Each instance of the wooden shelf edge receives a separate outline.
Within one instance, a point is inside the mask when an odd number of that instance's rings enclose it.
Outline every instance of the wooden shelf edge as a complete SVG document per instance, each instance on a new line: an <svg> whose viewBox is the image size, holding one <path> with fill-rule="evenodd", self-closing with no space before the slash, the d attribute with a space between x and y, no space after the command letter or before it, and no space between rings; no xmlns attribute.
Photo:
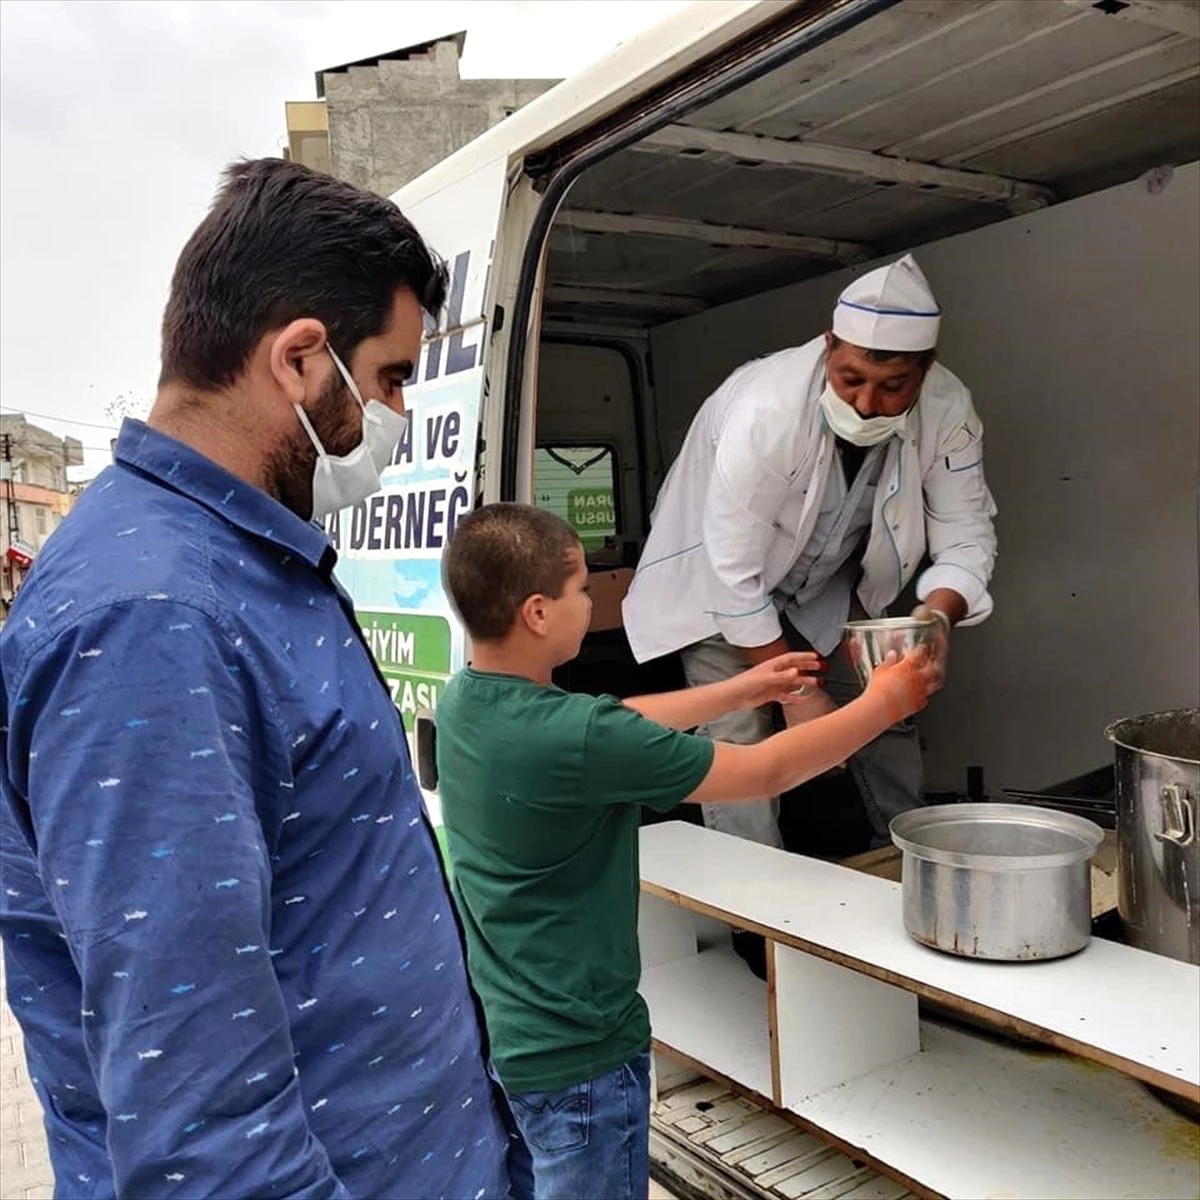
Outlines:
<svg viewBox="0 0 1200 1200"><path fill-rule="evenodd" d="M863 1163L925 1200L949 1200L944 1194L930 1190L927 1186L899 1171L858 1146L835 1135L824 1128L777 1104L774 1100L726 1075L690 1055L678 1050L656 1036L652 1041L653 1049L725 1086L733 1093L750 1100L843 1153L855 1161ZM778 1086L775 1071L776 1060L773 1052L773 1086Z"/></svg>
<svg viewBox="0 0 1200 1200"><path fill-rule="evenodd" d="M756 933L772 944L777 943L859 972L995 1026L997 1030L1042 1043L1056 1049L1110 1068L1124 1075L1200 1105L1200 1084L1194 1084L1012 1015L954 994L798 937L740 917L718 907L701 902L680 893L643 880L641 886L643 891L696 913L714 918L737 929ZM773 1088L779 1090L776 1033L773 1024L770 1030L772 1051L771 1060ZM773 951L768 954L769 971L773 968ZM897 1182L906 1183L898 1176L890 1174Z"/></svg>
<svg viewBox="0 0 1200 1200"><path fill-rule="evenodd" d="M771 1083L772 1087L772 1100L775 1105L782 1105L782 1078L778 1024L777 993L777 967L774 941L766 941L765 954L767 978L767 1009Z"/></svg>

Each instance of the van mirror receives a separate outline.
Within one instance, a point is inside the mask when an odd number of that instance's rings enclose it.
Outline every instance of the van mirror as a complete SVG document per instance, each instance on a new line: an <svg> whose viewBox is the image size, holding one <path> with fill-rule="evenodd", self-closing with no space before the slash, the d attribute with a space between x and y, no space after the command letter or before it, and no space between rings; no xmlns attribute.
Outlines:
<svg viewBox="0 0 1200 1200"><path fill-rule="evenodd" d="M432 792L437 790L438 776L436 760L436 721L432 710L420 709L414 715L414 737L416 757L416 770L419 786L425 791Z"/></svg>

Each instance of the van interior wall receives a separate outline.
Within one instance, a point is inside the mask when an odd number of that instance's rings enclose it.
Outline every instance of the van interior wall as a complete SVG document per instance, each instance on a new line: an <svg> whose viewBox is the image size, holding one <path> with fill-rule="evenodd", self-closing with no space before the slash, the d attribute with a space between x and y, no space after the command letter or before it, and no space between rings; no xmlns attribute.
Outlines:
<svg viewBox="0 0 1200 1200"><path fill-rule="evenodd" d="M1141 180L917 249L945 314L939 354L971 390L985 426L985 470L999 508L1000 555L994 579L995 613L984 625L955 634L949 685L922 718L929 788L962 789L967 765L983 765L986 789L1048 786L1111 761L1102 730L1117 717L1196 704L1200 693L1200 543L1200 163L1179 168L1157 195ZM650 336L663 452L673 457L696 407L734 367L750 358L805 341L826 329L834 299L855 271L833 274L658 327Z"/></svg>

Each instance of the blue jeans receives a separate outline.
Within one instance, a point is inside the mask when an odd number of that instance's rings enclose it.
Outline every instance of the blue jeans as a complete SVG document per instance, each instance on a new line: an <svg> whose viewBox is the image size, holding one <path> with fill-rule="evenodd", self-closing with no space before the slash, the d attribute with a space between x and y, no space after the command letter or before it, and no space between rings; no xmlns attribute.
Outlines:
<svg viewBox="0 0 1200 1200"><path fill-rule="evenodd" d="M649 1185L650 1056L647 1051L603 1077L548 1093L535 1092L510 1094L511 1108L533 1158L534 1200L647 1200Z"/></svg>

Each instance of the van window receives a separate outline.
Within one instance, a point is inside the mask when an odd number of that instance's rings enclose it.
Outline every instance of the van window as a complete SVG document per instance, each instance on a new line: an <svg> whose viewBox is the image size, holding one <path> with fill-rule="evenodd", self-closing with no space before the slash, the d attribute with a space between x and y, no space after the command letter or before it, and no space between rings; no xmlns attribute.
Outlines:
<svg viewBox="0 0 1200 1200"><path fill-rule="evenodd" d="M617 459L614 447L603 445L540 445L536 448L534 467L534 493L538 505L563 519L576 531L586 552L603 549L607 541L616 537L618 525L616 497Z"/></svg>

